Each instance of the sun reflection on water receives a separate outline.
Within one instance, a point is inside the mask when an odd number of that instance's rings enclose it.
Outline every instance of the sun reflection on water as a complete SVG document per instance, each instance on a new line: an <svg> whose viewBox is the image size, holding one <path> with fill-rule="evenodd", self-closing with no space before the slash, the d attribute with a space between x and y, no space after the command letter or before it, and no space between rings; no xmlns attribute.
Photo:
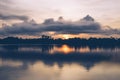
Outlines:
<svg viewBox="0 0 120 80"><path fill-rule="evenodd" d="M65 53L63 54L68 54L68 53L76 51L75 50L75 49L70 47L67 45L62 45L61 47L57 47L55 46L51 51L51 53L60 52Z"/></svg>

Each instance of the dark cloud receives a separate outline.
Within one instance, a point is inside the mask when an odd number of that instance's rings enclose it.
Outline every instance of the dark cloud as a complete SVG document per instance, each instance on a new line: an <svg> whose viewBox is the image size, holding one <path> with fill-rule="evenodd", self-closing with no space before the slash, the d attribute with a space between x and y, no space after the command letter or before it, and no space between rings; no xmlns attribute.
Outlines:
<svg viewBox="0 0 120 80"><path fill-rule="evenodd" d="M51 19L46 19L43 23L39 24L37 24L34 20L28 21L22 23L14 24L11 26L5 26L0 29L0 35L3 36L12 36L25 35L36 36L42 34L40 33L50 32L52 31L56 33L57 34L78 34L82 33L95 34L112 35L113 34L120 34L120 30L113 29L111 28L103 29L103 27L91 17L89 16L85 16L88 18L84 18L79 21L73 22L69 22L64 20L64 22L62 19L62 23L60 20L56 21L53 20L55 19L49 18Z"/></svg>
<svg viewBox="0 0 120 80"><path fill-rule="evenodd" d="M17 8L14 6L15 4L13 0L0 0L0 20L6 20L4 21L9 20L20 20L24 21L28 20L28 17L23 15L20 15L24 12L22 11L26 12L23 10L19 10L21 9Z"/></svg>
<svg viewBox="0 0 120 80"><path fill-rule="evenodd" d="M87 15L87 16L82 19L82 20L89 21L94 21L94 17L93 19L90 15Z"/></svg>
<svg viewBox="0 0 120 80"><path fill-rule="evenodd" d="M54 23L54 19L52 18L48 19L47 18L44 22L44 24L53 24Z"/></svg>
<svg viewBox="0 0 120 80"><path fill-rule="evenodd" d="M16 19L21 20L26 20L29 18L26 16L24 16L27 11L28 13L28 10L23 9L17 6L15 0L0 0L0 20L10 20ZM9 23L10 22L8 22L8 23ZM7 21L6 21L6 22L7 22Z"/></svg>
<svg viewBox="0 0 120 80"><path fill-rule="evenodd" d="M96 23L94 24L85 25L81 25L77 24L79 25L75 24L71 24L73 23L68 24L56 23L55 24L46 26L42 28L46 31L54 31L58 33L69 34L73 34L86 33L97 33L95 32L100 30L100 25Z"/></svg>
<svg viewBox="0 0 120 80"><path fill-rule="evenodd" d="M17 20L15 19L20 20L27 21L28 19L28 17L26 16L12 15L8 15L0 14L0 19L3 20Z"/></svg>

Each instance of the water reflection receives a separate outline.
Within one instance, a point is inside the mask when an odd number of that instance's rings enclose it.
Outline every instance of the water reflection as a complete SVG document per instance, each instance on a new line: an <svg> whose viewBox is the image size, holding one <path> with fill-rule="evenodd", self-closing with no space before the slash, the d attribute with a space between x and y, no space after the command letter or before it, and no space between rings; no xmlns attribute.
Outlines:
<svg viewBox="0 0 120 80"><path fill-rule="evenodd" d="M50 53L60 52L66 54L70 53L71 52L75 52L75 49L70 47L67 45L63 45L61 46L54 46L54 47L51 51Z"/></svg>
<svg viewBox="0 0 120 80"><path fill-rule="evenodd" d="M113 48L109 47L105 48L97 47L92 48L88 46L82 46L54 45L0 45L0 80L119 80L120 71L119 66L120 68L120 48L117 47ZM86 76L87 74L87 78Z"/></svg>
<svg viewBox="0 0 120 80"><path fill-rule="evenodd" d="M108 53L115 52L120 52L120 48L118 47L97 47L83 46L77 46L63 45L0 45L0 51L11 51L26 52L33 52L46 53L51 54L49 53L53 54L58 52L59 53L67 54L70 53L74 52L85 53L90 53L88 52L93 53L94 53L98 52L96 53L100 52L98 53L105 52L110 52Z"/></svg>
<svg viewBox="0 0 120 80"><path fill-rule="evenodd" d="M58 68L60 67L55 63L54 64L50 66L49 64L49 66L44 63L40 61L33 62L29 61L21 61L23 62L22 64L18 62L18 63L16 63L16 62L17 61L12 61L12 63L9 62L9 64L7 67L4 63L4 60L2 65L1 63L0 70L0 79L5 80L34 80L32 79L37 80L119 80L120 68L119 70L120 64L116 64L112 63L103 62L99 64L96 64L96 66L92 67L90 71L88 72L83 66L79 65L76 63L69 64L65 63L64 64L62 68ZM17 66L10 66L10 65L15 62ZM86 76L87 74L87 78Z"/></svg>

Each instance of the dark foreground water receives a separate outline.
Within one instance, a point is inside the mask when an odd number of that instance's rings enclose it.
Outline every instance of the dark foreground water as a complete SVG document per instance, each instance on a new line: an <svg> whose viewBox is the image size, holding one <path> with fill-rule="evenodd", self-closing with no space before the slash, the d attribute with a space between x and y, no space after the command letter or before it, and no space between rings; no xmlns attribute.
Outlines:
<svg viewBox="0 0 120 80"><path fill-rule="evenodd" d="M120 80L120 48L116 47L102 47L78 46L58 45L0 45L0 80Z"/></svg>

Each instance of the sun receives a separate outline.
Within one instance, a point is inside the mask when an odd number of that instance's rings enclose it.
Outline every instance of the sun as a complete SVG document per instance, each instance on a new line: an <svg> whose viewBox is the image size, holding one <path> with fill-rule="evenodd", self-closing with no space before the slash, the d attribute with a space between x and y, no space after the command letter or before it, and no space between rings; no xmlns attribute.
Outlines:
<svg viewBox="0 0 120 80"><path fill-rule="evenodd" d="M64 39L69 39L69 35L66 34L64 35L63 36Z"/></svg>

